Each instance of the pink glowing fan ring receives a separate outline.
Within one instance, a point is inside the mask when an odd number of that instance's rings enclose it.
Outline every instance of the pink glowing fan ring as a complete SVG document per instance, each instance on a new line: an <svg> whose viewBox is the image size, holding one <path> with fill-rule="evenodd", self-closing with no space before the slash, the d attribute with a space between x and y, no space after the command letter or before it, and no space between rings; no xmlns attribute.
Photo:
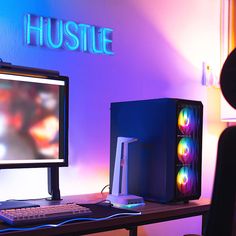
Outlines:
<svg viewBox="0 0 236 236"><path fill-rule="evenodd" d="M177 175L176 182L177 180L177 187L179 191L183 194L187 194L192 193L195 179L195 177L192 170L188 167L182 167L179 171Z"/></svg>
<svg viewBox="0 0 236 236"><path fill-rule="evenodd" d="M195 154L195 146L194 141L190 138L182 138L179 142L177 148L177 153L179 161L184 164L189 164L194 160Z"/></svg>
<svg viewBox="0 0 236 236"><path fill-rule="evenodd" d="M186 134L187 135L191 134L193 130L194 130L196 125L196 121L192 109L188 108L183 108L180 112L178 118L178 126L182 134Z"/></svg>

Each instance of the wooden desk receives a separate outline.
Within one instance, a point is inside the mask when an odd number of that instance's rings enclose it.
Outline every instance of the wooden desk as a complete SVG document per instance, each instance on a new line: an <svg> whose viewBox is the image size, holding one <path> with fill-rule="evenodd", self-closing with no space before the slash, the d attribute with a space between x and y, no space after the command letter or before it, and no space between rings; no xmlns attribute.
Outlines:
<svg viewBox="0 0 236 236"><path fill-rule="evenodd" d="M69 223L60 227L54 228L48 228L40 229L33 231L22 231L14 232L0 233L0 236L5 235L30 236L47 236L51 235L72 236L76 236L86 234L101 232L112 230L125 228L125 229L129 230L129 236L137 236L137 227L143 225L178 219L195 216L202 215L202 222L204 226L206 220L206 216L210 206L210 199L201 199L199 200L195 200L188 203L162 204L155 203L151 202L147 202L146 205L135 209L143 214L136 216L129 216L100 221L79 222ZM88 195L68 196L63 198L63 203L74 202L82 204L83 203L95 203L105 198L107 194L86 194ZM52 202L45 200L35 200L30 202L37 203L41 205L49 205L57 203L57 201ZM0 222L0 229L8 228L9 226Z"/></svg>

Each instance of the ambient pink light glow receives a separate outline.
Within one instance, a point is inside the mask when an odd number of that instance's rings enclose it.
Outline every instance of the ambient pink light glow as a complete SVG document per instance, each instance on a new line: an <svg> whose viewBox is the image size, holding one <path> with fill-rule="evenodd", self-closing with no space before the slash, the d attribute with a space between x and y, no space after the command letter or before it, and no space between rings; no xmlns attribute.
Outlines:
<svg viewBox="0 0 236 236"><path fill-rule="evenodd" d="M220 52L219 48L220 42L220 36L219 32L220 26L220 4L219 0L213 2L211 1L200 1L202 2L191 0L186 6L186 1L183 0L179 1L171 1L168 5L166 1L158 0L149 0L148 3L144 0L140 0L138 5L135 1L135 5L154 28L157 31L161 32L162 35L177 52L189 63L195 68L202 71L202 62L207 61L216 73L220 73ZM188 65L179 64L179 66L186 69L186 73L188 73ZM158 9L162 10L157 14L155 5L158 5ZM207 9L212 9L209 11L205 10ZM189 93L194 92L189 90Z"/></svg>

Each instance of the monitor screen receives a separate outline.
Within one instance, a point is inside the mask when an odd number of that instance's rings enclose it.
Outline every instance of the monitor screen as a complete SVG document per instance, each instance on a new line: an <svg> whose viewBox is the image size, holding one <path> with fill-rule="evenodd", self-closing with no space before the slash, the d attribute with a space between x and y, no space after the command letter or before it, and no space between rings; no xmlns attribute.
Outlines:
<svg viewBox="0 0 236 236"><path fill-rule="evenodd" d="M23 76L21 75L0 73L0 168L38 167L59 166L68 166L67 153L67 103L67 77L58 77L54 78L48 77Z"/></svg>

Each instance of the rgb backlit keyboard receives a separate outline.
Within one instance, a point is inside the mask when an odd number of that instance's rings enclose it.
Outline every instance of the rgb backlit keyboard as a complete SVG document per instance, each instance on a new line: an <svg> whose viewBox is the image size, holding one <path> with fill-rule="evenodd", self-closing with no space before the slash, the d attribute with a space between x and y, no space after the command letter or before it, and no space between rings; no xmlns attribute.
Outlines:
<svg viewBox="0 0 236 236"><path fill-rule="evenodd" d="M0 213L0 219L12 225L21 225L25 224L36 223L47 222L60 219L68 219L86 216L92 213L90 209L86 207L73 203L68 204L54 205L49 206L45 206L26 208L15 209L1 210Z"/></svg>

